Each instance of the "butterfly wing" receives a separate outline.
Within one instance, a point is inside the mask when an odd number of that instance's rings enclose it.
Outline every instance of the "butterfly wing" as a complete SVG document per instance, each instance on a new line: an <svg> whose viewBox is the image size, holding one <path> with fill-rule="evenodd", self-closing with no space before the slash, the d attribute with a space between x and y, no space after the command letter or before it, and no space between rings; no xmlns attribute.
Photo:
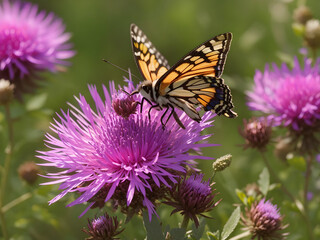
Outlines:
<svg viewBox="0 0 320 240"><path fill-rule="evenodd" d="M184 57L179 61L161 77L157 83L156 88L159 94L163 96L170 90L172 90L174 82L175 83L180 86L179 82L196 76L207 76L219 78L223 72L224 66L226 59L227 54L229 50L232 38L232 33L224 33L213 38L209 40L197 47L191 51Z"/></svg>
<svg viewBox="0 0 320 240"><path fill-rule="evenodd" d="M198 121L200 117L195 110L195 106L201 105L205 111L213 110L219 115L224 115L231 118L235 117L238 115L230 109L233 108L231 92L228 86L224 84L224 80L220 77L223 71L227 54L229 50L232 38L232 33L226 33L217 36L202 44L190 52L164 74L156 83L155 89L159 96L167 97L177 106L182 109L193 119Z"/></svg>
<svg viewBox="0 0 320 240"><path fill-rule="evenodd" d="M158 79L167 72L170 67L167 60L165 58L154 46L144 33L135 24L131 24L131 39L132 47L136 62L139 70L146 80L154 81Z"/></svg>
<svg viewBox="0 0 320 240"><path fill-rule="evenodd" d="M201 105L205 111L213 110L216 114L225 116L231 118L237 117L237 114L231 110L234 106L232 102L232 98L230 90L228 86L224 84L224 80L221 78L200 75L179 81L179 86L175 83L173 83L174 88L170 88L166 95L170 100L174 104L178 107L184 110L188 116L197 121L201 119L199 115L195 109L195 106Z"/></svg>

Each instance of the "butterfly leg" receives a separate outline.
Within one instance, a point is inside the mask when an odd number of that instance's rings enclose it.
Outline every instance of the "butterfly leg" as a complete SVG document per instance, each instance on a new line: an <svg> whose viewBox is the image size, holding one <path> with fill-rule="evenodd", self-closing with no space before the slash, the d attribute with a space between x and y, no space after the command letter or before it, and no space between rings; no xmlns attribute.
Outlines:
<svg viewBox="0 0 320 240"><path fill-rule="evenodd" d="M185 127L179 118L179 117L175 111L173 106L170 103L167 109L167 111L170 107L171 109L171 111L166 121L165 126L171 117L172 115L176 121L181 128L184 129L185 129Z"/></svg>
<svg viewBox="0 0 320 240"><path fill-rule="evenodd" d="M142 112L143 106L144 101L147 101L151 106L152 104L147 98L143 97L140 104L140 112ZM149 111L150 111L150 110L149 109Z"/></svg>
<svg viewBox="0 0 320 240"><path fill-rule="evenodd" d="M154 107L155 108L159 107L159 104L155 105L152 105L149 109L148 114L149 122L151 119L151 111Z"/></svg>
<svg viewBox="0 0 320 240"><path fill-rule="evenodd" d="M161 120L160 119L162 126L163 130L164 129L166 124L171 116L172 115L172 111L174 111L174 109L172 109L171 113L170 113L168 118L167 119L165 123L163 123L164 116L165 116L169 109L169 106L168 106L163 114L162 113Z"/></svg>

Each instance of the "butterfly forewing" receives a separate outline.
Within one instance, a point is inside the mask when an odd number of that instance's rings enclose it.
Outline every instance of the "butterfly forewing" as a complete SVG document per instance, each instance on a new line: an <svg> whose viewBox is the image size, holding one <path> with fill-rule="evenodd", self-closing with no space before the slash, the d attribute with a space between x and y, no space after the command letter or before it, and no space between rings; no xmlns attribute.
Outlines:
<svg viewBox="0 0 320 240"><path fill-rule="evenodd" d="M135 58L136 62L141 73L146 80L154 81L158 79L167 72L170 67L167 60L165 58L154 46L144 33L135 24L131 24L131 39L133 51Z"/></svg>
<svg viewBox="0 0 320 240"><path fill-rule="evenodd" d="M224 33L213 38L207 41L196 48L189 53L179 61L162 76L157 83L156 89L160 95L164 96L169 91L173 88L173 83L177 83L177 85L179 81L184 81L191 78L199 75L219 78L223 72L224 66L226 59L227 54L229 50L232 38L232 33Z"/></svg>

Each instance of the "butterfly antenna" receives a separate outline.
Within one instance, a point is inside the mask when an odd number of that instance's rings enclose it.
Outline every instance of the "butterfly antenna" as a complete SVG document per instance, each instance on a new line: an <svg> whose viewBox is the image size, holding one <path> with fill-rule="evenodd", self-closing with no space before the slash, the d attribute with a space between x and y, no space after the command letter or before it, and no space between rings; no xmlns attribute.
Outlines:
<svg viewBox="0 0 320 240"><path fill-rule="evenodd" d="M129 74L130 76L130 74L134 77L138 79L140 82L141 80L141 79L132 73L122 68L115 64L114 64L111 62L105 59L101 59L105 62L108 63L117 68Z"/></svg>

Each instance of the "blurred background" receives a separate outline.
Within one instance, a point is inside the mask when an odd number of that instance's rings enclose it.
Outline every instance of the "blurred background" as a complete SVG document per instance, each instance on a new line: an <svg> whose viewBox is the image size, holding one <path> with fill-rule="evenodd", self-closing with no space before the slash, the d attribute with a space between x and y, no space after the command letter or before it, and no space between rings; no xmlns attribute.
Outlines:
<svg viewBox="0 0 320 240"><path fill-rule="evenodd" d="M66 72L57 74L45 74L48 79L35 95L25 97L26 102L36 99L44 102L40 111L26 111L24 115L20 111L25 111L17 104L14 114L24 116L16 124L17 153L11 169L11 176L17 174L17 167L25 161L34 160L40 162L35 157L36 151L45 149L43 142L44 136L55 113L67 108L67 102L75 104L74 96L81 94L90 99L87 84L96 84L100 90L103 83L108 86L110 79L123 86L123 77L128 74L101 60L104 58L125 69L130 69L133 73L141 78L133 58L130 39L129 28L131 23L137 24L172 65L193 48L220 33L233 32L233 39L223 75L225 81L231 88L235 110L239 116L236 120L216 116L214 126L207 131L214 134L210 142L222 145L204 150L204 155L217 158L228 153L234 155L231 167L216 176L216 188L222 201L210 214L209 227L212 232L222 228L234 208L233 204L239 202L234 190L244 188L248 183L256 181L264 166L259 154L253 150L242 150L244 141L240 136L238 131L244 119L255 115L247 109L245 92L251 89L256 68L262 71L267 63L274 62L278 65L285 61L290 62L294 56L302 57L299 52L303 44L302 39L296 36L292 29L292 17L294 9L302 2L295 0L202 0L196 1L190 0L134 1L124 0L120 1L100 0L89 1L85 0L73 0L55 1L31 0L42 10L53 12L63 20L66 26L66 30L72 34L71 40L77 53L71 60L72 65ZM13 232L16 239L84 239L86 235L80 230L87 225L87 220L100 212L96 209L91 210L82 218L78 217L86 207L79 205L69 208L64 206L73 200L68 196L50 206L46 205L59 191L57 186L45 186L37 187L39 183L47 181L43 178L37 180L37 184L29 187L17 177L11 179L7 199L13 199L25 192L34 191L39 193L7 213L8 222L13 224L9 229ZM120 235L122 239L144 239L145 231L141 223L135 219L125 226L126 230ZM170 211L165 209L160 216L164 226L169 223L173 225L182 219L178 216L169 217ZM205 170L209 179L211 172L211 161L200 160L200 168ZM285 166L274 157L272 151L268 151L270 161L281 170ZM320 0L310 0L306 3L312 10L320 8ZM272 197L275 203L282 200L280 191L276 191ZM298 225L288 215L286 219L290 222L289 232ZM5 129L0 129L2 136L6 133ZM320 13L315 11L314 16L319 17ZM294 176L296 172L292 170L289 174ZM1 122L4 122L1 108ZM135 83L140 82L134 78ZM4 145L0 142L2 150Z"/></svg>

